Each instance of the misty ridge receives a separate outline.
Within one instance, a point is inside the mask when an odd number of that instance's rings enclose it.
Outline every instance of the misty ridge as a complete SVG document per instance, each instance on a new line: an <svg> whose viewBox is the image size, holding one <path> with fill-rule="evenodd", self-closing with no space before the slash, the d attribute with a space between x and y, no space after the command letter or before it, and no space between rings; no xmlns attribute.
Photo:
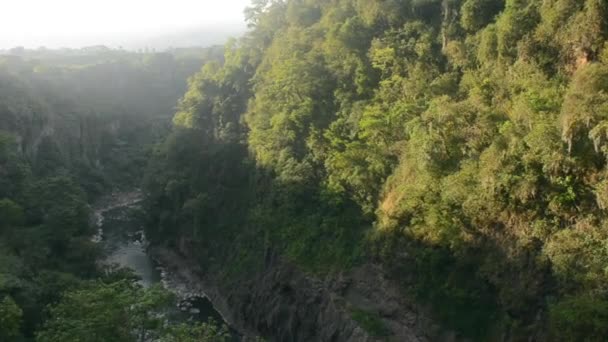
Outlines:
<svg viewBox="0 0 608 342"><path fill-rule="evenodd" d="M126 33L121 35L93 36L53 38L49 41L42 38L34 38L26 39L18 45L7 46L8 42L3 43L0 38L0 55L22 55L24 50L41 52L51 50L66 54L72 53L76 50L90 51L96 48L104 47L109 49L124 50L136 52L160 52L177 48L204 47L223 44L230 38L240 37L246 30L244 23L243 24L221 25L216 26L177 30L169 30L165 32L142 34Z"/></svg>

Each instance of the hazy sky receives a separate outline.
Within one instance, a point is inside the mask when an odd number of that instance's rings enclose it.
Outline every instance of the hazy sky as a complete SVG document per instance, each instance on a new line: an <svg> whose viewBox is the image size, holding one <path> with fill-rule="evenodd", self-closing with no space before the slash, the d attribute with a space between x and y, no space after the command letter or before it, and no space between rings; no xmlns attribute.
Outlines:
<svg viewBox="0 0 608 342"><path fill-rule="evenodd" d="M0 16L0 48L19 46L34 48L39 46L54 47L64 46L71 47L99 44L112 44L141 37L150 37L202 29L242 30L244 26L243 11L251 0L9 0L3 1Z"/></svg>

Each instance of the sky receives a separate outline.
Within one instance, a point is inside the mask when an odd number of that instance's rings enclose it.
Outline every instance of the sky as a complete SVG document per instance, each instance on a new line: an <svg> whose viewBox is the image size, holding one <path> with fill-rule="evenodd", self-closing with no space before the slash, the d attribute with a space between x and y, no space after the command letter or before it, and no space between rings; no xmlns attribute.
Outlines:
<svg viewBox="0 0 608 342"><path fill-rule="evenodd" d="M9 48L22 45L28 48L36 48L43 45L48 48L67 47L78 47L94 45L115 45L144 39L151 39L157 36L174 36L184 33L190 34L197 31L224 35L228 33L243 31L245 27L243 11L251 0L11 0L3 2L0 14L0 48Z"/></svg>

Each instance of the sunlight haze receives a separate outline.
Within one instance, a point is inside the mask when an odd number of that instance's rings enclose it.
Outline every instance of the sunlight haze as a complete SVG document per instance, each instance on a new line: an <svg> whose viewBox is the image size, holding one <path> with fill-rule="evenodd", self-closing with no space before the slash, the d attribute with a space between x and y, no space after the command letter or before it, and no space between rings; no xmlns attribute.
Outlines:
<svg viewBox="0 0 608 342"><path fill-rule="evenodd" d="M0 17L0 48L10 48L16 46L24 46L28 48L47 47L76 47L101 44L112 45L144 45L139 41L149 41L158 37L166 37L168 46L180 35L203 31L214 32L222 36L243 32L245 26L243 11L251 0L153 0L113 0L97 1L63 0L50 1L42 0L22 0L8 2L3 5L3 11Z"/></svg>

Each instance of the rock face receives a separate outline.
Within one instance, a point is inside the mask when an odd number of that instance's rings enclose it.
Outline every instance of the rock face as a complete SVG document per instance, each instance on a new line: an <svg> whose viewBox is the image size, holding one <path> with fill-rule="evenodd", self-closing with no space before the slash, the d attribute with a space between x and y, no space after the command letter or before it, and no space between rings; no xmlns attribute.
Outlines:
<svg viewBox="0 0 608 342"><path fill-rule="evenodd" d="M212 276L203 274L197 266L171 250L154 247L148 252L162 265L179 276L192 292L204 292L227 322L247 338L259 334L272 341L398 341L402 342L445 341L456 340L449 334L441 334L437 326L423 314L417 306L406 301L392 282L385 278L381 269L374 265L366 264L348 272L321 279L308 275L277 259L268 263L266 269L253 278L234 287L220 287ZM355 311L368 313L379 320L387 331L386 336L374 336L374 332L366 331L353 317Z"/></svg>

